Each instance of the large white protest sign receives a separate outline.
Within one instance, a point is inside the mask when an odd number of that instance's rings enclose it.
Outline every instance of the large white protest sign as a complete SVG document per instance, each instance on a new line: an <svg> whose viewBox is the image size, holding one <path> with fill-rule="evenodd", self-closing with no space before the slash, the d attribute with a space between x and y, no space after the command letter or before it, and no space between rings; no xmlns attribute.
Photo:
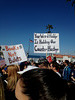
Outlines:
<svg viewBox="0 0 75 100"><path fill-rule="evenodd" d="M22 44L18 44L20 45L14 45L6 46L2 46L1 45L4 56L6 64L9 65L15 64L25 61L27 61L27 58L25 54L24 49Z"/></svg>
<svg viewBox="0 0 75 100"><path fill-rule="evenodd" d="M38 33L34 33L34 53L47 53L45 52L50 53L59 53L59 33L41 33L43 34Z"/></svg>

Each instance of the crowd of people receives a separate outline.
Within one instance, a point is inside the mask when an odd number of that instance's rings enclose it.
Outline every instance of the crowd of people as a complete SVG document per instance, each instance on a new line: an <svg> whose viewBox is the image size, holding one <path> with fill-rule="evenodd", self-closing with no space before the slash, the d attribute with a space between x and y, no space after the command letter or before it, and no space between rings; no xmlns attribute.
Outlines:
<svg viewBox="0 0 75 100"><path fill-rule="evenodd" d="M75 63L72 63L67 60L61 63L59 63L55 60L53 60L50 64L45 58L44 60L40 60L40 62L38 63L33 62L35 61L26 61L16 65L10 65L8 66L6 65L1 68L0 69L0 100L75 100L75 96L74 92L75 88Z"/></svg>

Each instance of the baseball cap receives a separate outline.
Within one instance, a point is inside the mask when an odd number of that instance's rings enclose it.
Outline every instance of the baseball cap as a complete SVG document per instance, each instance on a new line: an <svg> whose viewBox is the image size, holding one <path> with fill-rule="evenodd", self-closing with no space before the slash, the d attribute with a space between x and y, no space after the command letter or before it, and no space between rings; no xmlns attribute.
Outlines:
<svg viewBox="0 0 75 100"><path fill-rule="evenodd" d="M22 71L19 71L16 73L21 74L22 74L30 70L37 69L39 67L28 65L30 66L26 66L28 67Z"/></svg>

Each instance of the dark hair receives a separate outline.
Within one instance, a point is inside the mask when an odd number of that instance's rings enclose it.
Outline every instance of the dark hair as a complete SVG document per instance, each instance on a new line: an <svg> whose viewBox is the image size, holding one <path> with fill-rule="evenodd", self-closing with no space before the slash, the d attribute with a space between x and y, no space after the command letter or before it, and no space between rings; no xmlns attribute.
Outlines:
<svg viewBox="0 0 75 100"><path fill-rule="evenodd" d="M65 64L66 62L68 66L69 65L69 61L67 60L65 60Z"/></svg>
<svg viewBox="0 0 75 100"><path fill-rule="evenodd" d="M57 71L59 68L59 64L57 62L53 61L51 63L53 67L55 67Z"/></svg>
<svg viewBox="0 0 75 100"><path fill-rule="evenodd" d="M65 81L66 80L61 79L54 71L46 69L33 69L35 70L31 70L26 72L22 75L20 81L21 79L22 84L19 85L22 87L22 92L30 97L30 100L66 100L64 99L60 99L66 96L65 95L67 86L67 85Z"/></svg>
<svg viewBox="0 0 75 100"><path fill-rule="evenodd" d="M45 59L38 64L42 66L39 68L44 68L42 67L48 68L49 64L50 63L46 60L48 59Z"/></svg>
<svg viewBox="0 0 75 100"><path fill-rule="evenodd" d="M26 61L23 62L21 62L20 65L20 70L21 72L24 68L24 66L28 67L27 66L31 64Z"/></svg>
<svg viewBox="0 0 75 100"><path fill-rule="evenodd" d="M56 57L55 58L54 56L53 61L56 62Z"/></svg>

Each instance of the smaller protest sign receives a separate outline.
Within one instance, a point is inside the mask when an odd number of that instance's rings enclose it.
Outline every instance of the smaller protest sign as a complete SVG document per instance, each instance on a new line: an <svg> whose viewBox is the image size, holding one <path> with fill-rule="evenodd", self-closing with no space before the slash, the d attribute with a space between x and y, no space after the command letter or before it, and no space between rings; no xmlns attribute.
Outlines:
<svg viewBox="0 0 75 100"><path fill-rule="evenodd" d="M45 59L47 59L49 63L52 62L51 56L49 56Z"/></svg>
<svg viewBox="0 0 75 100"><path fill-rule="evenodd" d="M23 45L21 44L17 45L13 45L7 46L2 46L2 49L4 56L6 64L9 65L16 64L22 62L27 61L27 59L26 55L24 51Z"/></svg>

